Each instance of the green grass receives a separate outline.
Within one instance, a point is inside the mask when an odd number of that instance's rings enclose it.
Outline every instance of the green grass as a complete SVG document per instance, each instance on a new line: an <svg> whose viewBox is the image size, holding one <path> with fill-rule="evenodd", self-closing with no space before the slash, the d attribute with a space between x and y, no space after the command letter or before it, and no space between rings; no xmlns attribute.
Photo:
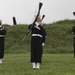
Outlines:
<svg viewBox="0 0 75 75"><path fill-rule="evenodd" d="M44 48L44 53L51 53L51 54L55 53L55 54L59 53L63 54L62 53L70 54L68 53L73 53L73 46L74 42L73 44L74 38L73 40L74 34L73 36L72 28L75 24L75 21L73 20L60 20L62 21L58 21L54 23L50 24L44 24L44 26L46 30L47 33L46 40ZM26 53L30 51L30 47L29 49L30 45L30 38L28 35L23 42L22 40L24 36L25 36L28 29L28 25L24 24L23 26L23 24L19 24L19 25L12 26L8 25L5 25L6 29L7 29L7 33L5 39L5 53Z"/></svg>
<svg viewBox="0 0 75 75"><path fill-rule="evenodd" d="M30 62L30 53L28 54L5 54L5 56L3 60L3 64L0 65L0 75L75 75L75 59L73 55L74 54L43 54L42 62L41 67L41 69L39 70L34 70L33 71L32 66Z"/></svg>

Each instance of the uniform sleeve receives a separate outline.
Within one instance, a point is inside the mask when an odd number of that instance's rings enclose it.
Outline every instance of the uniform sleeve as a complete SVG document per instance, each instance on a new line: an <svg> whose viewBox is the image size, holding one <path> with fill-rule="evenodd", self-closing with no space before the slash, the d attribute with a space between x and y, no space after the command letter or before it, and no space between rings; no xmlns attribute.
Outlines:
<svg viewBox="0 0 75 75"><path fill-rule="evenodd" d="M6 28L4 26L3 30L0 30L0 35L5 35L6 33Z"/></svg>
<svg viewBox="0 0 75 75"><path fill-rule="evenodd" d="M45 29L43 28L42 38L42 42L45 42L45 37L47 34Z"/></svg>
<svg viewBox="0 0 75 75"><path fill-rule="evenodd" d="M28 27L28 29L32 29L35 25L30 24Z"/></svg>
<svg viewBox="0 0 75 75"><path fill-rule="evenodd" d="M29 30L31 27L31 23L28 27Z"/></svg>

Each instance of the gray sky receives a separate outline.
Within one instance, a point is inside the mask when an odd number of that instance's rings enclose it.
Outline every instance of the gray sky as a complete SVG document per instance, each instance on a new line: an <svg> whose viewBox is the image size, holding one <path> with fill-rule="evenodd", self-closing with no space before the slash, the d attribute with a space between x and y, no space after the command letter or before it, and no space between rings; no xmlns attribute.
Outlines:
<svg viewBox="0 0 75 75"><path fill-rule="evenodd" d="M12 21L12 17L15 16L16 17L17 23L25 24L29 24L33 22L33 18L36 10L38 7L39 2L42 2L43 4L41 11L41 16L43 14L47 15L46 16L43 21L45 23L52 23L54 20L54 22L59 20L68 19L74 19L74 17L72 13L73 12L75 11L75 0L0 0L0 19L3 20L3 25L5 23L9 24L13 24Z"/></svg>

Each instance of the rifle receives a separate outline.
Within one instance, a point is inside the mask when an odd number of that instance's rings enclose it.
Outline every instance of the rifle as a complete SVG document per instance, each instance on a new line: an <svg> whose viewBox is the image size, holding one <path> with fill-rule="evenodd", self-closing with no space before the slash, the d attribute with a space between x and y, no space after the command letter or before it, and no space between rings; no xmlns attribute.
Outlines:
<svg viewBox="0 0 75 75"><path fill-rule="evenodd" d="M37 19L40 14L40 11L43 4L40 2L39 5L39 9L36 17L33 23L32 24L32 25L27 33L27 36L29 34L31 30Z"/></svg>
<svg viewBox="0 0 75 75"><path fill-rule="evenodd" d="M75 12L73 12L74 17L75 16Z"/></svg>
<svg viewBox="0 0 75 75"><path fill-rule="evenodd" d="M42 21L44 19L45 15L43 15L42 17Z"/></svg>
<svg viewBox="0 0 75 75"><path fill-rule="evenodd" d="M40 14L41 6L42 8L43 3L39 2L39 7L38 12L35 19L30 28L28 32L27 30L26 36L23 36L25 37L21 40L23 41L26 37L28 35L30 35L28 34L32 31L31 30L37 19ZM43 14L42 20L45 16Z"/></svg>
<svg viewBox="0 0 75 75"><path fill-rule="evenodd" d="M17 18L13 17L13 25L17 25L16 19Z"/></svg>

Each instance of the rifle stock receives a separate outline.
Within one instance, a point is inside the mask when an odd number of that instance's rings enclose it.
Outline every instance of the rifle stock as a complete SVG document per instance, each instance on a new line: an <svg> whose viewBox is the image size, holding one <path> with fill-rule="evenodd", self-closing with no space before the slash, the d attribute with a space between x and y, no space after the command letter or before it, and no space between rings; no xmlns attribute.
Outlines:
<svg viewBox="0 0 75 75"><path fill-rule="evenodd" d="M45 15L43 15L42 17L42 21L44 19Z"/></svg>
<svg viewBox="0 0 75 75"><path fill-rule="evenodd" d="M75 16L75 12L73 12L74 17Z"/></svg>
<svg viewBox="0 0 75 75"><path fill-rule="evenodd" d="M41 8L43 4L40 2L39 5L39 9L36 17L33 23L34 25L40 13Z"/></svg>

